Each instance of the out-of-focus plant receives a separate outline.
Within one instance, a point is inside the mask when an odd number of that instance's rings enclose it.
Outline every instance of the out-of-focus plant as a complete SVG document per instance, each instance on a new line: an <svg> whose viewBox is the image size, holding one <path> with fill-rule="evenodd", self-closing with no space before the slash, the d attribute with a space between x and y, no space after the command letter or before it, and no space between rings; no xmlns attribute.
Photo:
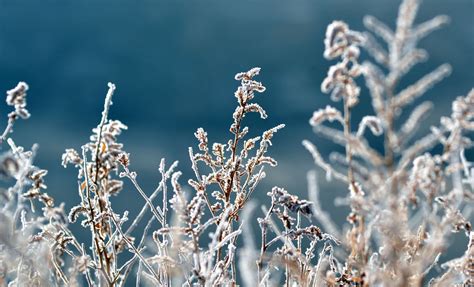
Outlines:
<svg viewBox="0 0 474 287"><path fill-rule="evenodd" d="M432 128L429 134L420 138L415 137L423 119L433 106L432 102L423 102L412 109L407 117L405 108L424 94L439 81L451 73L450 65L444 64L404 89L397 86L401 78L415 65L426 60L428 56L427 52L416 45L419 40L448 22L448 16L438 16L424 23L413 25L421 0L404 0L400 7L395 31L374 17L368 15L364 20L365 26L387 45L380 45L377 39L369 33L353 32L344 22L336 21L329 25L326 34L324 56L329 59L340 58L340 62L331 67L322 85L323 92L331 92L331 99L343 102L342 112L330 106L315 112L310 122L316 132L345 147L346 154L332 153L328 163L309 140L302 142L312 154L316 164L325 170L328 179L334 178L348 185L349 194L343 202L350 206L351 212L347 218L351 228L343 233L319 207L314 213L326 230L330 230L345 243L341 254L321 277L329 285L373 286L420 286L426 282L429 273L438 263L440 256L449 246L449 234L463 230L471 240L465 257L440 265L447 271L440 277L431 279L429 284L433 286L449 286L456 284L473 285L472 227L468 220L472 208L473 190L471 185L472 175L469 171L471 164L464 159L464 151L473 145L467 135L472 132L474 111L472 90L466 97L459 97L453 103L451 117L443 117L439 126ZM356 106L361 92L354 78L363 75L371 98L375 115L365 116L355 131L351 126L351 112ZM367 128L376 136L383 136L384 146L383 151L376 150L364 136ZM359 47L363 47L376 62L359 62ZM429 153L438 143L444 147L441 154ZM342 126L342 131L323 124L334 121ZM315 175L310 175L310 187L315 190Z"/></svg>

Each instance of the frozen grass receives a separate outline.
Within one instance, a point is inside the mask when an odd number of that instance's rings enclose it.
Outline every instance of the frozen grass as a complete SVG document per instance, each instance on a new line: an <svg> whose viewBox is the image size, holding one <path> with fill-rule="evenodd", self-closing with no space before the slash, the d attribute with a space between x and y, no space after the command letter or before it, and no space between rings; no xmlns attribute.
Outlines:
<svg viewBox="0 0 474 287"><path fill-rule="evenodd" d="M469 221L474 197L474 169L463 154L473 146L469 136L474 127L474 91L453 101L451 115L445 117L426 135L419 135L418 129L433 103L423 102L416 106L405 120L399 118L403 110L450 73L450 65L444 64L408 87L398 87L399 80L416 64L426 60L428 53L416 47L417 41L448 22L447 16L438 16L424 23L413 25L420 1L406 0L401 3L395 31L372 16L365 17L364 24L374 34L353 31L343 21L334 21L327 28L324 57L338 60L330 69L321 87L340 108L328 106L315 112L309 122L317 133L346 148L344 154L321 155L316 146L308 141L302 142L329 180L339 180L348 186L347 196L336 201L350 206L346 226L337 226L319 201L319 192L315 170L308 173L309 200L302 199L277 186L268 192L268 201L256 210L253 195L268 168L278 163L268 152L274 136L284 125L270 128L259 137L249 138L245 118L248 113L258 113L263 120L267 117L266 111L253 99L266 88L255 79L261 71L257 68L235 75L240 84L234 94L237 104L230 129L230 139L222 143L210 143L203 127L196 130L197 148L188 150L194 176L183 187L176 161L168 166L163 158L160 165L161 182L151 194L142 189L133 170L130 157L117 139L127 127L119 121L107 118L116 86L110 83L101 120L82 150L67 149L62 158L62 165L73 165L78 171L78 203L68 213L47 194L43 179L47 171L34 166L35 146L29 151L16 145L10 136L17 118L27 119L26 96L28 85L22 82L7 93L7 104L13 107L1 140L5 150L0 159L0 173L7 184L13 180L14 184L0 190L0 286L123 286L127 285L176 286L271 286L284 284L290 286L474 286L474 235ZM128 180L145 203L132 219L127 212L120 214L114 211L110 198L119 195ZM450 234L461 231L469 238L466 252L462 257L446 262L438 262L449 247ZM356 126L350 115L362 97L371 96L374 114L365 116ZM67 226L79 220L90 235L90 242L79 242ZM365 137L367 132L383 138L384 150L376 150ZM365 80L370 95L361 94L356 78ZM362 49L374 59L375 63L358 61ZM254 235L252 227L258 222L261 235ZM434 146L443 146L439 155L431 152Z"/></svg>

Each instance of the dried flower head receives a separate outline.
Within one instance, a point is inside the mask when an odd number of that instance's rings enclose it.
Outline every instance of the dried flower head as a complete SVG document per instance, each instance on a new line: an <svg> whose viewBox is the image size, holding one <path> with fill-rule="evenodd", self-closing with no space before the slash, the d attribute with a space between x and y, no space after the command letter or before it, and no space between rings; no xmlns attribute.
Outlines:
<svg viewBox="0 0 474 287"><path fill-rule="evenodd" d="M361 68L358 62L359 48L363 40L362 34L349 30L348 25L341 21L335 21L328 26L326 33L324 54L326 58L333 59L337 57L341 57L342 61L330 67L328 74L322 83L321 90L325 93L331 92L331 100L337 101L343 98L347 103L350 108L358 103L358 97L361 89L355 83L354 78L358 77L361 73Z"/></svg>
<svg viewBox="0 0 474 287"><path fill-rule="evenodd" d="M7 104L15 107L15 111L11 113L10 117L17 116L22 118L23 119L27 119L31 116L26 108L26 93L29 89L28 85L24 82L19 82L16 87L8 91L7 90L7 95L6 100Z"/></svg>
<svg viewBox="0 0 474 287"><path fill-rule="evenodd" d="M363 39L362 35L356 32L350 30L347 24L341 21L334 21L327 27L325 40L324 41L325 47L324 56L328 59L333 59L347 53L350 48L351 50L349 53L358 55L358 46L362 43Z"/></svg>

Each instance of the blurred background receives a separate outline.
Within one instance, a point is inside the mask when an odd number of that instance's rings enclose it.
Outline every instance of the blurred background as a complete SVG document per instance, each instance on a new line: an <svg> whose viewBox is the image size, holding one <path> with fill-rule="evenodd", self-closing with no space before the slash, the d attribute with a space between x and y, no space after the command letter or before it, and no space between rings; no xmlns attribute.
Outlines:
<svg viewBox="0 0 474 287"><path fill-rule="evenodd" d="M330 103L329 96L321 93L320 85L331 63L322 58L325 27L335 19L345 20L355 30L363 30L362 19L365 14L373 15L394 27L399 1L299 0L184 1L58 0L22 0L10 1L0 0L0 91L11 89L21 80L29 83L28 108L32 115L31 120L17 122L13 137L19 145L29 147L34 143L41 145L35 164L50 171L46 179L50 193L59 201L65 201L67 209L79 201L76 185L76 170L72 167L65 169L60 166L61 155L66 148L78 148L88 141L91 129L99 123L108 80L117 85L110 117L124 122L130 128L119 138L131 156L132 168L138 172L140 181L149 194L159 182L158 165L161 158L180 161L180 169L184 171L183 181L191 176L187 148L197 144L193 134L199 126L208 132L210 142L226 142L230 135L228 131L236 103L233 94L238 84L233 78L235 73L257 66L263 68L259 79L268 89L255 99L267 110L269 117L266 121L254 116L245 118L253 133L257 134L280 123L286 123L286 128L277 134L270 152L279 162L278 168L267 169L267 177L254 195L262 202L267 191L276 184L304 197L307 193L306 172L315 167L311 157L301 144L302 139L309 139L318 144L323 154L339 148L314 135L308 121L313 111ZM419 45L430 53L429 61L415 67L401 84L408 85L446 61L453 66L453 74L427 93L426 97L435 102L435 109L422 132L439 121L439 116L450 114L450 102L457 96L466 94L473 85L474 73L474 0L430 0L423 3L417 18L418 23L440 14L451 16L451 24L424 39ZM323 173L319 169L324 207L332 210L334 196L346 194L346 187L325 184ZM134 190L127 189L114 201L117 211L127 208L133 210L142 206L142 200ZM372 112L368 95L364 88L361 103L355 110L355 119ZM339 222L343 222L347 211L340 209L334 214ZM2 104L0 111L5 123L9 108ZM79 225L72 227L80 233ZM457 252L464 250L463 243Z"/></svg>

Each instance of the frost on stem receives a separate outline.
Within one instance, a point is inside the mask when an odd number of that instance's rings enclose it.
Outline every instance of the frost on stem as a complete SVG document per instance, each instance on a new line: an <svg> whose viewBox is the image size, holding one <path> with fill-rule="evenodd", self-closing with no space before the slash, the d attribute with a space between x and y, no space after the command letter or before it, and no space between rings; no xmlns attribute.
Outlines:
<svg viewBox="0 0 474 287"><path fill-rule="evenodd" d="M0 140L3 141L8 137L8 134L12 132L14 123L18 118L27 119L30 117L30 114L26 108L26 93L29 87L25 82L19 82L16 87L8 91L7 92L6 102L9 106L13 106L15 110L8 114L8 121L7 126L1 136Z"/></svg>
<svg viewBox="0 0 474 287"><path fill-rule="evenodd" d="M440 81L451 73L451 68L449 64L444 64L432 72L428 74L414 84L406 88L399 93L393 100L395 107L400 107L408 104L412 102L417 98L422 95L430 88L435 84Z"/></svg>
<svg viewBox="0 0 474 287"><path fill-rule="evenodd" d="M101 120L98 126L92 130L89 143L82 146L82 155L73 149L67 149L62 158L62 164L65 168L70 163L78 169L80 203L71 209L69 216L71 222L76 221L80 215L84 217L82 225L91 229L93 256L98 272L92 280L105 281L109 284L113 283L114 278L119 275L118 268L117 255L123 251L122 247L130 244L133 240L132 238L124 237L121 230L117 230L125 218L120 218L113 212L110 200L110 196L119 194L123 187L123 181L114 177L118 170L120 164L128 163L128 158L123 150L123 145L117 141L119 135L128 128L118 120L110 120L108 116L115 88L114 84L108 83L109 89L105 98L104 107ZM112 248L104 248L104 246L110 246L111 242L115 242Z"/></svg>
<svg viewBox="0 0 474 287"><path fill-rule="evenodd" d="M372 116L365 116L361 121L357 132L357 136L359 137L363 135L365 131L366 127L368 127L373 134L377 136L379 136L383 133L383 129L381 121L379 118Z"/></svg>
<svg viewBox="0 0 474 287"><path fill-rule="evenodd" d="M327 121L332 122L336 120L337 121L343 124L344 121L342 116L340 112L336 109L328 105L325 109L320 109L314 112L312 117L309 122L310 122L310 125L315 126L316 126L327 120Z"/></svg>

